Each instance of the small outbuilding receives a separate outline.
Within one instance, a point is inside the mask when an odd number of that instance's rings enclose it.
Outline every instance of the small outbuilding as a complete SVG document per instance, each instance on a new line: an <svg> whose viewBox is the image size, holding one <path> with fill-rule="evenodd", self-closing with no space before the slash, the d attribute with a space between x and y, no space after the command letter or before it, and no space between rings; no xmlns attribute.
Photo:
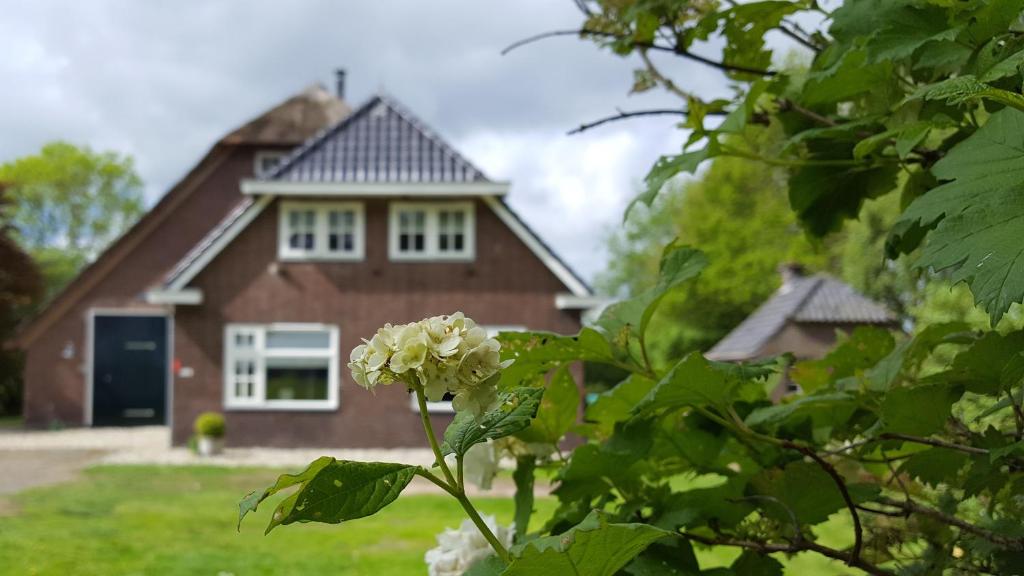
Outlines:
<svg viewBox="0 0 1024 576"><path fill-rule="evenodd" d="M899 317L885 306L864 296L845 283L825 274L807 275L799 264L784 264L780 269L782 284L773 295L708 351L706 355L709 359L736 362L756 360L789 352L799 360L821 358L835 345L839 333L848 333L858 326L871 325L892 329L900 329ZM787 391L784 387L776 391L776 397Z"/></svg>

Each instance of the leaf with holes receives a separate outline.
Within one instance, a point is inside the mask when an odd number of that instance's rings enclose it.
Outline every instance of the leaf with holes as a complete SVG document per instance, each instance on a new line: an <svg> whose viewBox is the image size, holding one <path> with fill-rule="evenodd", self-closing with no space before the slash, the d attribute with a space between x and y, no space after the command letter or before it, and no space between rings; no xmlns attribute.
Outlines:
<svg viewBox="0 0 1024 576"><path fill-rule="evenodd" d="M471 414L465 411L457 414L444 433L444 441L441 448L444 455L453 453L462 456L474 445L490 439L503 438L527 428L536 414L544 391L542 388L528 388L524 387L500 394L498 406L486 412L479 421Z"/></svg>
<svg viewBox="0 0 1024 576"><path fill-rule="evenodd" d="M259 503L282 489L297 485L300 489L279 503L266 530L268 534L275 526L301 522L319 522L333 524L372 515L395 500L420 468L416 466L392 463L346 461L323 457L314 462L303 472L297 475L285 475L258 497L253 492L240 503L239 524L248 512L255 511Z"/></svg>

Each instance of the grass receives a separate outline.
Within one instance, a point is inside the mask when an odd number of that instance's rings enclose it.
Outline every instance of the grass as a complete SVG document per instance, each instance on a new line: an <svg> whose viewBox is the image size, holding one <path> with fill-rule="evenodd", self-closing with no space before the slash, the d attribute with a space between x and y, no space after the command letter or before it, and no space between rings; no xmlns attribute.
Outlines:
<svg viewBox="0 0 1024 576"><path fill-rule="evenodd" d="M460 508L448 496L414 495L402 497L377 515L346 524L332 526L312 524L281 527L265 537L263 532L276 499L246 519L240 534L235 528L238 499L249 491L266 486L280 473L272 470L199 467L105 466L86 470L81 479L73 483L27 491L13 497L14 515L0 518L0 575L183 575L238 576L292 574L334 574L387 576L424 575L423 552L435 544L435 535L444 528L457 526L463 518ZM787 574L840 574L839 566L811 557L798 556L787 562ZM496 514L502 523L511 522L512 500L479 498L474 501L484 513ZM737 554L731 550L697 550L703 567L727 565ZM536 527L556 508L553 498L538 499ZM848 534L848 522L836 521L833 535L823 534L825 542Z"/></svg>

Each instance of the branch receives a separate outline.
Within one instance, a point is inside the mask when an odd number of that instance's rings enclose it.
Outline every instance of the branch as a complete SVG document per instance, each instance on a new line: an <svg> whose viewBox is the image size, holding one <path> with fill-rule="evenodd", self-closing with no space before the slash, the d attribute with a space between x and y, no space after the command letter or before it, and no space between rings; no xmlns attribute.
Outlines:
<svg viewBox="0 0 1024 576"><path fill-rule="evenodd" d="M980 527L931 507L924 506L911 501L901 501L886 497L880 497L875 500L882 504L903 510L907 515L914 513L929 517L958 528L962 531L969 533L1011 550L1024 551L1024 538L1015 538L1004 536L990 530Z"/></svg>
<svg viewBox="0 0 1024 576"><path fill-rule="evenodd" d="M617 110L618 114L602 118L591 122L585 123L567 133L569 135L574 135L607 123L639 117L648 116L668 115L687 116L689 111L683 109L652 109L654 110L628 111ZM708 112L707 115L724 115L726 112Z"/></svg>
<svg viewBox="0 0 1024 576"><path fill-rule="evenodd" d="M755 551L762 554L783 553L796 553L804 551L812 551L833 559L842 561L873 576L894 576L894 574L860 558L854 559L850 554L809 541L803 541L785 544L751 540L736 539L724 537L710 538L687 532L682 532L683 536L696 542L711 546L727 546L738 547Z"/></svg>
<svg viewBox="0 0 1024 576"><path fill-rule="evenodd" d="M775 76L777 72L721 62L699 55L679 46L667 46L653 43L631 40L630 45L634 48L641 48L671 53L706 65L727 72L745 73L760 76ZM559 30L542 33L515 42L501 51L502 56L513 50L544 39L562 36L569 36L609 38L616 40L623 40L627 38L617 33L580 29L576 30Z"/></svg>
<svg viewBox="0 0 1024 576"><path fill-rule="evenodd" d="M789 441L784 441L783 446L800 452L815 461L833 480L840 492L853 520L855 540L848 559L847 564L853 567L859 558L863 543L863 531L856 505L853 501L843 479L832 465L825 460L812 449L808 447L799 445Z"/></svg>
<svg viewBox="0 0 1024 576"><path fill-rule="evenodd" d="M965 445L952 443L937 439L913 436L904 434L890 433L884 433L878 436L879 439L891 439L949 449L972 454L986 455L990 452L986 449Z"/></svg>

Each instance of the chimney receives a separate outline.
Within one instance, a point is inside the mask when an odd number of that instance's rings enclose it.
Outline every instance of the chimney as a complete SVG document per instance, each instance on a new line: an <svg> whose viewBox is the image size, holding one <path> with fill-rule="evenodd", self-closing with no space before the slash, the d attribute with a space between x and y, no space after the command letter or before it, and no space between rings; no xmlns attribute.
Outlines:
<svg viewBox="0 0 1024 576"><path fill-rule="evenodd" d="M803 277L806 271L802 264L795 262L787 262L779 265L778 270L780 274L783 288L789 287L795 279Z"/></svg>
<svg viewBox="0 0 1024 576"><path fill-rule="evenodd" d="M335 71L336 79L336 96L340 99L344 99L345 95L345 87L346 71L340 68Z"/></svg>

